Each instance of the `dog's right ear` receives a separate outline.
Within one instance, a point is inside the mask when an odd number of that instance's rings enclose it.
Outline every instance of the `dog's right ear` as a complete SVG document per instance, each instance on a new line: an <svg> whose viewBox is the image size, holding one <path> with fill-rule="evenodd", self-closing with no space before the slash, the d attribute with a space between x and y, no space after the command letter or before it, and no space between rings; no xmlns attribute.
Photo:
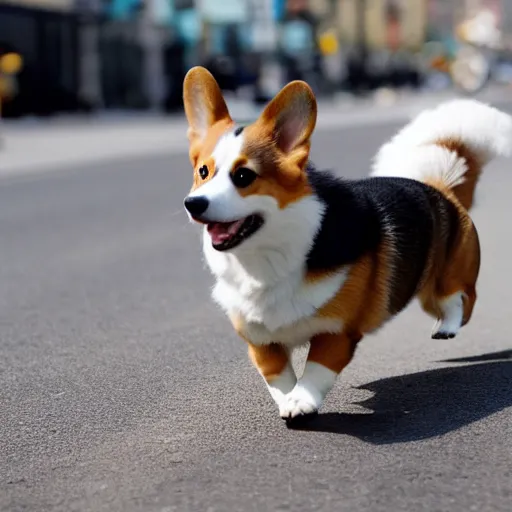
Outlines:
<svg viewBox="0 0 512 512"><path fill-rule="evenodd" d="M189 124L188 135L190 146L190 157L194 165L199 151L199 147L205 140L208 130L216 124L223 121L227 124L233 123L219 86L215 79L209 71L202 67L198 66L189 70L184 79L183 94L185 113Z"/></svg>

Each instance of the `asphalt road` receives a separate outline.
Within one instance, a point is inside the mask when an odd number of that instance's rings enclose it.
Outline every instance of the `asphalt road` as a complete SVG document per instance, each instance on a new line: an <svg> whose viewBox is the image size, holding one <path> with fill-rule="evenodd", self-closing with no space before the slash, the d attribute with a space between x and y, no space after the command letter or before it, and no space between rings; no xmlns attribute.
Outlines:
<svg viewBox="0 0 512 512"><path fill-rule="evenodd" d="M0 511L118 511L122 512L221 511L430 511L510 511L512 506L512 336L510 326L512 171L509 161L493 163L480 186L479 203L474 213L484 247L479 299L472 322L454 341L430 340L431 321L414 305L377 335L367 338L327 401L322 414L306 431L287 430L257 373L247 362L245 347L209 298L211 280L202 263L198 230L187 223L181 204L192 178L185 153L0 180ZM380 125L318 133L312 154L319 166L334 167L346 176L365 176L372 154L397 126Z"/></svg>

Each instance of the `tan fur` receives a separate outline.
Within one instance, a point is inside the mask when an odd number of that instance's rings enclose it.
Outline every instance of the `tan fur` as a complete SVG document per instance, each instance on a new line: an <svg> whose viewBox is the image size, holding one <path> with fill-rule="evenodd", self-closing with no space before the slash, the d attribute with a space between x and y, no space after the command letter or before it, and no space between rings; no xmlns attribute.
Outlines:
<svg viewBox="0 0 512 512"><path fill-rule="evenodd" d="M301 168L298 173L295 162L290 163L288 159L282 158L277 149L268 144L269 138L265 139L261 138L259 126L250 126L244 132L245 140L242 150L247 161L247 166L258 173L258 178L248 187L238 190L239 194L243 197L250 195L267 195L275 198L281 209L305 196L310 195L312 191L305 174Z"/></svg>
<svg viewBox="0 0 512 512"><path fill-rule="evenodd" d="M215 163L214 158L210 157L203 159L199 160L200 164L194 169L192 191L204 184L208 181L214 176L215 170ZM199 171L205 165L208 169L208 175L205 179L201 177Z"/></svg>
<svg viewBox="0 0 512 512"><path fill-rule="evenodd" d="M304 171L308 158L310 146L310 138L316 122L316 101L310 88L303 82L291 82L269 103L257 121L244 130L244 143L241 154L248 159L246 165L258 173L259 177L248 187L238 191L243 197L256 194L271 196L275 198L281 208L311 193L311 189ZM284 115L296 108L297 100L305 97L311 108L304 131L289 146L280 132Z"/></svg>
<svg viewBox="0 0 512 512"><path fill-rule="evenodd" d="M191 161L194 168L194 182L193 189L206 182L201 179L198 172L202 165L207 165L209 169L209 175L208 179L212 178L215 171L215 162L211 155L216 145L223 134L227 131L233 128L235 122L230 119L225 119L217 122L209 128L203 139L197 139L194 135L190 144L189 155Z"/></svg>
<svg viewBox="0 0 512 512"><path fill-rule="evenodd" d="M317 363L322 365L334 372L339 373L349 364L354 354L357 343L361 340L361 335L357 333L349 333L345 331L337 334L326 333L315 336L311 341L311 345L308 357L308 361Z"/></svg>
<svg viewBox="0 0 512 512"><path fill-rule="evenodd" d="M442 139L436 144L454 152L466 162L467 170L464 176L464 182L450 189L442 180L425 180L426 183L436 188L456 207L459 218L459 228L452 253L448 254L444 247L439 244L443 236L435 236L423 285L418 295L423 308L428 313L437 318L443 318L440 301L461 290L464 294L464 325L470 320L476 299L476 291L475 287L479 272L480 264L480 246L477 231L468 212L473 204L475 189L482 171L482 164L473 152L457 139Z"/></svg>
<svg viewBox="0 0 512 512"><path fill-rule="evenodd" d="M280 375L287 364L289 359L288 354L284 347L276 343L274 343L267 345L254 345L248 342L249 352L249 357L260 373L265 379L269 383Z"/></svg>
<svg viewBox="0 0 512 512"><path fill-rule="evenodd" d="M318 311L317 316L338 318L343 319L346 331L366 333L377 329L388 317L388 289L392 260L391 249L387 243L383 243L377 253L365 255L353 265L343 286L333 299Z"/></svg>
<svg viewBox="0 0 512 512"><path fill-rule="evenodd" d="M341 319L343 323L343 331L337 334L329 333L318 335L311 340L311 346L307 361L317 362L338 373L350 362L355 351L356 345L364 334L371 332L378 328L391 316L388 310L389 295L390 271L392 264L392 247L385 240L377 253L366 255L351 267L348 277L339 292L325 305L318 311L316 316ZM308 280L322 279L322 273L308 273Z"/></svg>
<svg viewBox="0 0 512 512"><path fill-rule="evenodd" d="M436 183L437 187L456 206L459 217L459 228L455 238L453 250L449 253L438 243L440 236L435 237L423 283L418 295L423 308L426 312L437 318L443 319L440 303L446 298L459 291L464 293L464 326L470 319L476 299L476 282L478 277L480 265L480 245L477 231L466 209L459 201L454 191L447 188L441 183ZM475 190L468 189L463 190L464 198L472 197Z"/></svg>

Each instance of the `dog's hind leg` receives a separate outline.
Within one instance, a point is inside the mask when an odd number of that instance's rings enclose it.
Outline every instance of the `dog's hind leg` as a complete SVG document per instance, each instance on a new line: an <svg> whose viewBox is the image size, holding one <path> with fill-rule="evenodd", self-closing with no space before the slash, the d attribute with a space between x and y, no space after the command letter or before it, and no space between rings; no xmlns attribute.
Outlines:
<svg viewBox="0 0 512 512"><path fill-rule="evenodd" d="M462 325L463 319L463 292L458 291L453 294L438 301L439 307L441 314L434 327L432 333L432 339L450 339L455 337Z"/></svg>
<svg viewBox="0 0 512 512"><path fill-rule="evenodd" d="M475 228L471 225L466 232L455 250L445 265L442 274L438 278L434 289L428 300L423 300L423 306L426 311L438 317L437 321L432 332L432 339L447 339L455 337L461 327L467 324L470 320L477 296L475 287L479 272L480 258L479 243Z"/></svg>

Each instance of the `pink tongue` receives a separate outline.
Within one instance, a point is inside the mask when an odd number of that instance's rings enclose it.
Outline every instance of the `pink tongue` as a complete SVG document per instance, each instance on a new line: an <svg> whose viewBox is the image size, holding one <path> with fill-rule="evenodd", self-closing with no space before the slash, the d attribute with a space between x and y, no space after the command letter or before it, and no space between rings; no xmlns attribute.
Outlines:
<svg viewBox="0 0 512 512"><path fill-rule="evenodd" d="M237 233L242 224L244 219L235 222L229 223L213 223L208 226L208 231L212 239L213 245L217 245L227 240Z"/></svg>

